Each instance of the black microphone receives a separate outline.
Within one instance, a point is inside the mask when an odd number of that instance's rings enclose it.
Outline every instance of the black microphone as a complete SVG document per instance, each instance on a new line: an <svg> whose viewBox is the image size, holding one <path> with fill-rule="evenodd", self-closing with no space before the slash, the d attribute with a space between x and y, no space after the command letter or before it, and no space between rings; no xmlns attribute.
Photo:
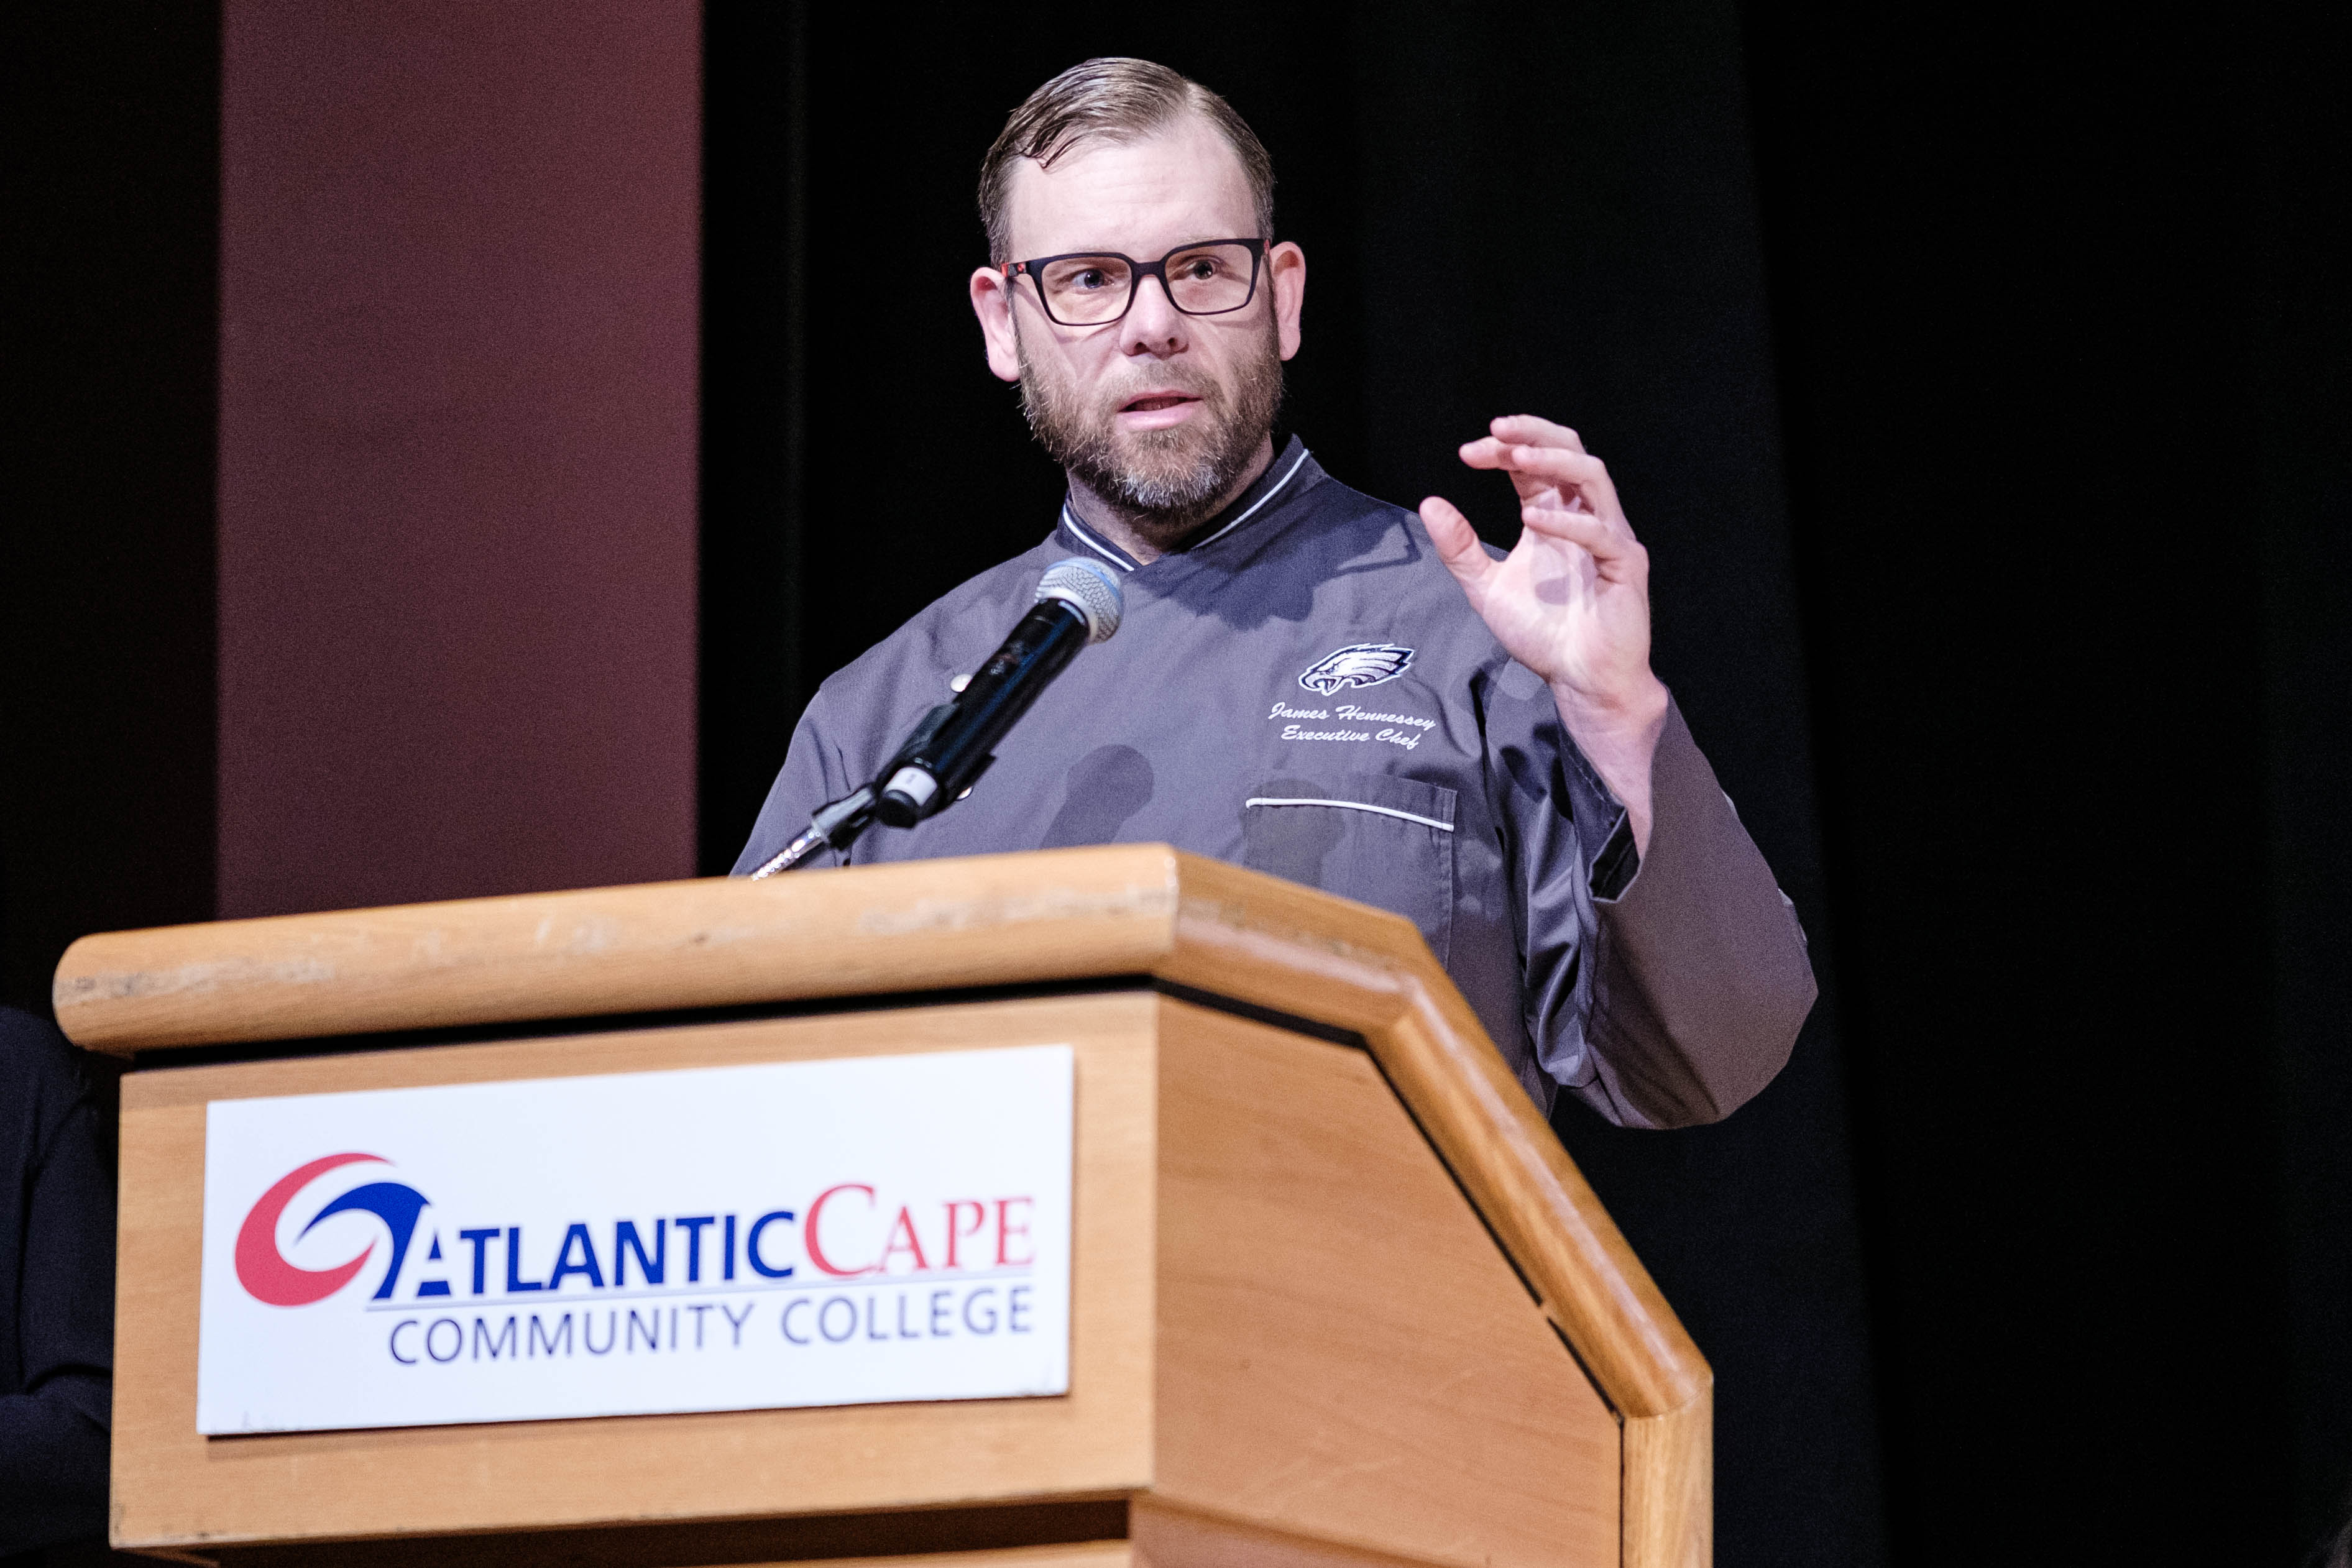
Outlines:
<svg viewBox="0 0 2352 1568"><path fill-rule="evenodd" d="M1123 595L1110 568L1086 558L1069 558L1046 570L1034 604L992 658L963 685L955 700L931 709L872 782L819 809L807 830L751 874L757 881L796 867L826 845L845 850L876 818L904 829L947 808L986 769L995 746L1082 647L1106 641L1118 631L1123 612Z"/></svg>
<svg viewBox="0 0 2352 1568"><path fill-rule="evenodd" d="M887 825L904 829L944 809L978 778L992 759L993 748L1082 647L1109 640L1118 628L1124 600L1112 570L1091 559L1074 557L1057 563L1043 575L1034 606L951 702L931 709L877 777L877 815Z"/></svg>

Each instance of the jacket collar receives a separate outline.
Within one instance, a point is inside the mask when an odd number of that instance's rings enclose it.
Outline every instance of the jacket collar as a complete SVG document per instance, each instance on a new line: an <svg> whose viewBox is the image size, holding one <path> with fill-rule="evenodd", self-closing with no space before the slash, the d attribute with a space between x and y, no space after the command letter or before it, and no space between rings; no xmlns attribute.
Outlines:
<svg viewBox="0 0 2352 1568"><path fill-rule="evenodd" d="M1309 465L1310 454L1295 434L1258 479L1207 525L1201 536L1176 555L1192 555L1228 536L1276 503L1278 499L1300 487L1297 482ZM1115 544L1082 524L1066 497L1060 514L1057 531L1066 535L1072 544L1107 560L1122 571L1133 571L1141 564Z"/></svg>

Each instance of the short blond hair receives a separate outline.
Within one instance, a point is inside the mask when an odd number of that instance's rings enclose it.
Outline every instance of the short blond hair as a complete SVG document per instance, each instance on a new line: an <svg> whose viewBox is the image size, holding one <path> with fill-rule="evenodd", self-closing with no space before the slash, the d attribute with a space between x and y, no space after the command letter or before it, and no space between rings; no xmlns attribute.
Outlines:
<svg viewBox="0 0 2352 1568"><path fill-rule="evenodd" d="M1258 239L1273 239L1275 175L1269 154L1242 117L1219 95L1162 65L1132 57L1110 57L1090 59L1064 71L1032 92L1013 113L982 161L978 193L979 211L993 264L1009 263L1009 186L1013 163L1026 157L1047 169L1076 146L1089 141L1128 141L1150 135L1186 113L1201 114L1222 134L1240 160L1255 200Z"/></svg>

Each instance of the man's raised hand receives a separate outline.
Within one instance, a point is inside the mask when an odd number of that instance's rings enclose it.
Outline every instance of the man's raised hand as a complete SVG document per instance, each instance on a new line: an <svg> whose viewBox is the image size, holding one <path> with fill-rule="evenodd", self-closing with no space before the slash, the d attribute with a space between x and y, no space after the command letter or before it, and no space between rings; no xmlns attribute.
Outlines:
<svg viewBox="0 0 2352 1568"><path fill-rule="evenodd" d="M1634 537L1602 462L1586 453L1576 432L1532 415L1493 420L1489 435L1460 448L1466 465L1507 471L1520 498L1523 532L1510 553L1499 562L1488 557L1465 517L1442 497L1424 499L1419 512L1443 560L1461 584L1471 605L1511 657L1545 680L1573 739L1629 810L1638 848L1646 848L1649 822L1649 764L1666 711L1667 693L1651 669L1646 551Z"/></svg>

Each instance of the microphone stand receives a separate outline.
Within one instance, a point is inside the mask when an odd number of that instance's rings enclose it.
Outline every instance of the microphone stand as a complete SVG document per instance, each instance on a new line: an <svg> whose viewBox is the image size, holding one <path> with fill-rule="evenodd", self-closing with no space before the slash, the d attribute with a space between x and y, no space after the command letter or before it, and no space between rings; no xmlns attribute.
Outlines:
<svg viewBox="0 0 2352 1568"><path fill-rule="evenodd" d="M778 853L751 873L751 880L761 880L794 868L824 848L846 849L874 820L877 801L874 788L864 785L850 795L821 807L814 815L811 825Z"/></svg>
<svg viewBox="0 0 2352 1568"><path fill-rule="evenodd" d="M751 874L758 881L801 865L824 847L845 850L877 818L892 827L910 828L961 799L994 760L992 749L1081 648L1109 639L1119 624L1124 603L1116 578L1097 561L1073 558L1047 569L1031 608L983 667L956 686L956 700L932 707L872 782L817 810L808 828Z"/></svg>
<svg viewBox="0 0 2352 1568"><path fill-rule="evenodd" d="M845 851L878 816L887 822L896 821L886 810L884 797L898 772L935 737L946 721L955 714L954 703L934 706L874 781L817 810L808 828L751 873L751 880L760 880L796 868L825 846ZM976 778L993 758L984 758L967 776ZM950 802L940 800L938 810ZM912 817L900 825L911 825Z"/></svg>

